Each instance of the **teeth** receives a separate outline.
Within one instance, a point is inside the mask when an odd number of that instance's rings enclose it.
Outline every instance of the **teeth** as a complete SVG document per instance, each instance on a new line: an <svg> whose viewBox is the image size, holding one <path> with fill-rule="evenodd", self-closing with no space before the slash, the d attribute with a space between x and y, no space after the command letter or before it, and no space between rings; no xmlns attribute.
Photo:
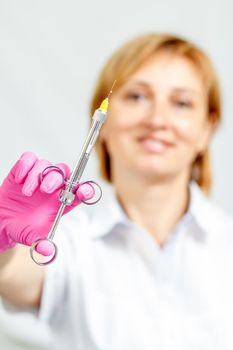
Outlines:
<svg viewBox="0 0 233 350"><path fill-rule="evenodd" d="M162 144L162 141L161 141L154 139L148 139L148 141L153 143Z"/></svg>

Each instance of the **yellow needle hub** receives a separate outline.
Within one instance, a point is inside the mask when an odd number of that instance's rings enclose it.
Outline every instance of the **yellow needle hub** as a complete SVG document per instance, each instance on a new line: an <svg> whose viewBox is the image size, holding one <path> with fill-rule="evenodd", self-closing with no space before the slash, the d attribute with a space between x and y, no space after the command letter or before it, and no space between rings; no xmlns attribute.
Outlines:
<svg viewBox="0 0 233 350"><path fill-rule="evenodd" d="M99 108L100 110L106 113L108 109L109 102L108 97L104 99L101 104Z"/></svg>

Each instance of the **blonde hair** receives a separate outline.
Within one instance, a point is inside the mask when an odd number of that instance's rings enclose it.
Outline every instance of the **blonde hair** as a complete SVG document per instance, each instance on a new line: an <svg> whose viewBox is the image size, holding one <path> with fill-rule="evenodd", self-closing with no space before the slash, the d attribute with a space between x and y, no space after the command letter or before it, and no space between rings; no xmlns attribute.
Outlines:
<svg viewBox="0 0 233 350"><path fill-rule="evenodd" d="M221 104L219 84L216 72L208 56L200 49L185 39L169 34L159 34L153 33L138 37L128 42L118 49L106 63L101 72L92 98L90 111L92 116L95 109L99 107L101 101L105 98L109 91L114 80L117 79L117 83L113 90L115 90L122 86L127 78L136 71L148 60L156 53L164 51L187 58L193 63L200 72L206 84L208 100L208 117L216 125L220 122L221 116ZM212 179L208 147L202 154L198 155L193 163L191 179L197 182L200 187L206 192L210 190ZM100 164L100 173L103 178L111 183L111 175L110 158L105 145L98 140L96 144L96 148Z"/></svg>

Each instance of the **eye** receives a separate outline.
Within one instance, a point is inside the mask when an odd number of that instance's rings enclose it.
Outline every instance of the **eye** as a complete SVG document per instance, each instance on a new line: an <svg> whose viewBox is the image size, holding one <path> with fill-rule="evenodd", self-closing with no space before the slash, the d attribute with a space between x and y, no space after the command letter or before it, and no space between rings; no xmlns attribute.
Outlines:
<svg viewBox="0 0 233 350"><path fill-rule="evenodd" d="M173 104L177 107L182 109L191 108L192 108L193 105L192 105L191 101L180 99L178 100L173 101Z"/></svg>
<svg viewBox="0 0 233 350"><path fill-rule="evenodd" d="M147 96L146 95L142 93L133 92L131 93L126 94L126 99L130 101L138 102L146 100Z"/></svg>

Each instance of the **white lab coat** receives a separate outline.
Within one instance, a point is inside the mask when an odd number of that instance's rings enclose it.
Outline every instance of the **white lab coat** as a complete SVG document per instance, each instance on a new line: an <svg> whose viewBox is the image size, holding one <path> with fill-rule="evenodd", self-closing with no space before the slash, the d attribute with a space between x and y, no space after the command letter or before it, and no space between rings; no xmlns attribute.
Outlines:
<svg viewBox="0 0 233 350"><path fill-rule="evenodd" d="M149 350L153 349L166 350L233 350L233 219L207 200L196 185L191 184L191 199L189 209L162 250L151 235L130 222L124 214L114 195L106 202L104 198L95 208L84 212L80 206L64 217L56 237L58 248L58 258L47 270L41 306L38 314L31 316L35 325L43 336L41 348L57 350ZM8 338L13 338L13 330Z"/></svg>

